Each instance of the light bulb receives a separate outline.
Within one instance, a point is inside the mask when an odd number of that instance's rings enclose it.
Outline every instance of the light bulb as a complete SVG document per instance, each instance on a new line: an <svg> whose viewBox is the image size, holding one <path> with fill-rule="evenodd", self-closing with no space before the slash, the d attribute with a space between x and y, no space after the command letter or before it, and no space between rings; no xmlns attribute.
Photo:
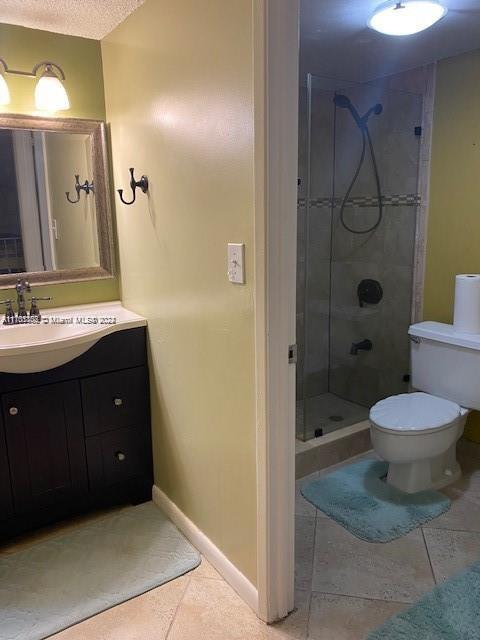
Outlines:
<svg viewBox="0 0 480 640"><path fill-rule="evenodd" d="M70 105L68 96L64 86L58 77L54 73L48 66L45 71L38 81L35 90L35 102L37 110L46 111L57 111L70 109Z"/></svg>
<svg viewBox="0 0 480 640"><path fill-rule="evenodd" d="M447 9L436 0L404 0L401 2L387 2L379 6L369 21L369 26L373 29L386 35L399 36L411 35L427 29L437 22L446 15Z"/></svg>
<svg viewBox="0 0 480 640"><path fill-rule="evenodd" d="M10 104L10 92L5 78L3 74L0 73L0 105L6 105Z"/></svg>

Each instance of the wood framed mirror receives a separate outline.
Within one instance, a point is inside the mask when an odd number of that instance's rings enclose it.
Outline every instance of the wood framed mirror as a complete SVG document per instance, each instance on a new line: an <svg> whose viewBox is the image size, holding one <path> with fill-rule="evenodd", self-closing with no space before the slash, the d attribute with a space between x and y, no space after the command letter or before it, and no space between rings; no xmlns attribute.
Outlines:
<svg viewBox="0 0 480 640"><path fill-rule="evenodd" d="M105 122L91 120L51 118L16 115L0 115L0 288L14 285L19 277L24 277L34 284L46 284L109 278L115 276L114 249Z"/></svg>

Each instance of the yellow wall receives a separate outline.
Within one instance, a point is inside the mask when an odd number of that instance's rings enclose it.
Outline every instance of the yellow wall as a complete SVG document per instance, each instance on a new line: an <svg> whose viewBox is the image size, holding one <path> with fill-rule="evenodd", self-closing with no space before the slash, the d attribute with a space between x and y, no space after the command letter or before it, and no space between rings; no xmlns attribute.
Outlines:
<svg viewBox="0 0 480 640"><path fill-rule="evenodd" d="M480 50L439 61L437 68L437 81L435 101L431 165L430 202L428 225L424 312L424 319L452 323L453 317L455 274L469 272L480 273L480 216L479 211L480 183ZM466 436L480 440L480 413L474 412L468 420Z"/></svg>
<svg viewBox="0 0 480 640"><path fill-rule="evenodd" d="M10 68L30 71L37 62L49 59L59 64L63 69L66 75L65 85L69 94L71 109L57 114L63 117L98 119L105 120L105 111L100 42L96 41L4 24L0 24L0 57L4 58ZM50 303L43 303L43 307L117 299L119 295L117 278L97 281L40 287L36 286L35 291L40 295L52 295L55 299ZM33 95L36 82L32 79L7 75L12 101L7 107L0 107L0 112L28 114L36 115ZM0 299L12 294L7 290L0 290Z"/></svg>
<svg viewBox="0 0 480 640"><path fill-rule="evenodd" d="M151 183L149 198L139 192L137 203L130 208L117 204L122 298L128 307L148 317L151 355L155 482L252 582L256 582L256 452L254 358L253 257L253 142L252 2L246 0L231 2L220 0L148 0L102 42L107 114L111 127L115 187L128 186L128 167L135 167L138 176L146 172ZM231 285L226 278L226 246L228 242L246 242L247 286Z"/></svg>
<svg viewBox="0 0 480 640"><path fill-rule="evenodd" d="M45 134L46 165L48 178L48 188L52 219L56 221L58 236L54 242L54 250L57 269L75 269L85 267L100 266L95 201L94 195L81 192L79 201L74 206L67 201L65 195L65 184L69 184L70 198L74 200L78 197L74 188L74 174L80 175L81 185L87 179L91 182L93 173L91 140L89 134L62 134L49 132Z"/></svg>
<svg viewBox="0 0 480 640"><path fill-rule="evenodd" d="M424 319L452 323L455 274L469 272L480 272L480 211L479 207L480 191L480 51L474 51L460 56L440 61L437 67L437 83L435 100L431 168L430 199L427 244L427 256L424 305Z"/></svg>

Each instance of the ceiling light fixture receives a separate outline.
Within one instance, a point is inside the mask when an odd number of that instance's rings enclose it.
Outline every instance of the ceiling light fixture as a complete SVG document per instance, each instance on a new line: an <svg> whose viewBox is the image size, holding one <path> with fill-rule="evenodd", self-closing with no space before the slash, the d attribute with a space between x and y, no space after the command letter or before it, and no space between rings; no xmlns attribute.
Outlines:
<svg viewBox="0 0 480 640"><path fill-rule="evenodd" d="M404 0L400 2L394 1L385 2L379 6L370 19L368 23L369 27L383 34L394 36L402 36L411 35L422 31L432 26L447 14L447 8L436 0Z"/></svg>
<svg viewBox="0 0 480 640"><path fill-rule="evenodd" d="M31 72L10 69L2 58L0 58L0 64L3 68L3 73L0 69L0 104L5 105L10 103L10 94L7 83L5 78L5 74L18 75L32 78L36 78L39 71L43 70L35 88L35 105L38 110L52 112L70 109L69 97L63 84L66 76L60 66L53 62L49 61L43 61L35 65Z"/></svg>

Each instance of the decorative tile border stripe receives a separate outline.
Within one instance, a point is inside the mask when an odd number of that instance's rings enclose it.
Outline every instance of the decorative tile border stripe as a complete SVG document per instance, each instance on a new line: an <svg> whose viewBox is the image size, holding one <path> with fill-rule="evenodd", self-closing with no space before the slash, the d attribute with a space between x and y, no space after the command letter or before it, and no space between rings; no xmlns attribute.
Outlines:
<svg viewBox="0 0 480 640"><path fill-rule="evenodd" d="M395 194L382 197L382 204L385 206L417 206L421 204L421 196L417 194ZM346 204L347 207L371 207L378 206L378 198L370 196L357 196L349 199ZM336 198L323 197L310 199L310 206L317 208L328 208L340 206L342 202L342 198ZM298 206L302 207L306 206L306 198L300 198L297 202Z"/></svg>

